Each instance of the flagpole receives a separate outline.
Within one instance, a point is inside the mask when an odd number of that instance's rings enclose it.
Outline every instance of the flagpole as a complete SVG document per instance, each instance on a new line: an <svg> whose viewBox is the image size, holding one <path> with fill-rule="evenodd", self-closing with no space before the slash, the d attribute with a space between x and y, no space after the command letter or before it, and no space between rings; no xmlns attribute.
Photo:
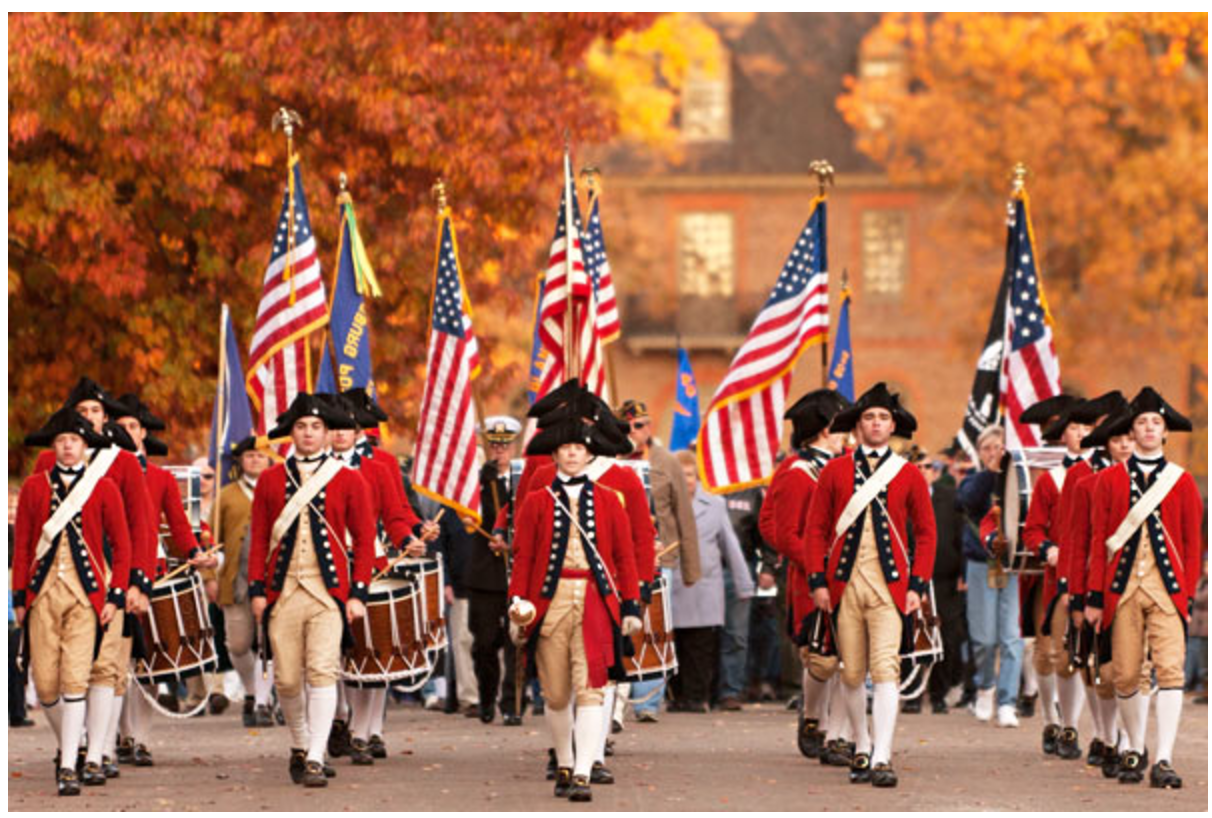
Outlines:
<svg viewBox="0 0 1212 818"><path fill-rule="evenodd" d="M614 353L614 344L611 342L602 344L605 353L603 361L606 371L610 392L611 400L617 405L621 404L622 396L618 389L616 373L617 369ZM596 200L600 198L600 192L596 186L597 175L601 170L593 165L582 168L581 173L586 179L589 201L588 212L592 213Z"/></svg>
<svg viewBox="0 0 1212 818"><path fill-rule="evenodd" d="M339 175L339 184L340 190L337 201L341 214L341 220L339 226L338 245L328 309L328 327L325 333L325 342L329 348L330 360L330 366L333 376L333 382L338 393L342 391L339 376L339 371L333 335L332 306L335 301L340 278L340 264L345 233L345 215L344 204L352 202L352 198L347 189L347 175L342 171Z"/></svg>
<svg viewBox="0 0 1212 818"><path fill-rule="evenodd" d="M819 206L824 205L826 197L826 186L834 183L834 170L832 166L827 160L820 159L810 162L810 169L817 177L819 190L818 194ZM827 388L829 383L829 337L828 326L824 332L821 347L822 387ZM826 236L822 235L820 239L824 253Z"/></svg>
<svg viewBox="0 0 1212 818"><path fill-rule="evenodd" d="M564 161L564 194L565 244L566 304L564 320L565 335L564 340L565 374L567 378L576 378L580 377L578 356L576 351L575 324L573 316L573 239L571 163L570 154L570 132L565 128Z"/></svg>
<svg viewBox="0 0 1212 818"><path fill-rule="evenodd" d="M220 489L222 485L223 455L226 447L224 441L227 431L225 420L226 413L225 400L226 371L227 367L226 354L226 332L229 316L229 309L227 303L222 303L221 312L221 322L219 338L219 364L217 384L217 395L218 411L216 421L218 427L215 431L216 439L216 460L215 467L217 479L213 483L215 494L212 504L211 527L212 537L217 537L220 507Z"/></svg>

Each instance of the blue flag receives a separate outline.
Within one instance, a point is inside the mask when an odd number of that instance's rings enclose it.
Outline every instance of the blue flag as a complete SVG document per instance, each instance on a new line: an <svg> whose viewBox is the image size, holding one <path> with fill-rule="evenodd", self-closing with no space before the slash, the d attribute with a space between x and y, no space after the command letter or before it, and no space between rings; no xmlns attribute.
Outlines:
<svg viewBox="0 0 1212 818"><path fill-rule="evenodd" d="M371 396L375 395L370 352L370 325L363 295L379 296L379 288L358 231L351 198L344 192L339 199L342 224L336 276L333 284L329 320L330 343L325 343L316 384L316 392L336 393L357 387L365 387ZM335 351L335 365L332 356Z"/></svg>
<svg viewBox="0 0 1212 818"><path fill-rule="evenodd" d="M253 433L253 419L241 362L241 348L235 333L228 306L223 303L221 320L223 325L224 344L223 365L219 378L215 402L213 409L208 459L216 471L219 489L238 478L238 468L230 454L234 446Z"/></svg>
<svg viewBox="0 0 1212 818"><path fill-rule="evenodd" d="M540 323L540 307L543 296L545 284L545 274L539 274L536 279L534 318L532 334L532 350L527 385L527 392L528 404L534 404L542 381L544 365L549 355L542 345L539 333Z"/></svg>
<svg viewBox="0 0 1212 818"><path fill-rule="evenodd" d="M851 346L849 313L851 299L850 290L843 288L842 301L839 314L834 348L829 371L828 387L838 392L849 400L854 401L855 397L852 350Z"/></svg>
<svg viewBox="0 0 1212 818"><path fill-rule="evenodd" d="M678 350L677 395L677 404L674 415L669 447L670 451L688 449L698 436L700 423L698 392L688 352L679 345Z"/></svg>

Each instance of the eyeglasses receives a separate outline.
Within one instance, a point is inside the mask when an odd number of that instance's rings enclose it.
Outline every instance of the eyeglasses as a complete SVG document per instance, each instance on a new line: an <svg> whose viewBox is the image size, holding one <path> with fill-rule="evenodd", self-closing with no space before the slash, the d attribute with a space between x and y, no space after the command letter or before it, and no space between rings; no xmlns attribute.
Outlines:
<svg viewBox="0 0 1212 818"><path fill-rule="evenodd" d="M632 430L640 430L645 428L651 425L651 421L647 420L633 420L630 425Z"/></svg>
<svg viewBox="0 0 1212 818"><path fill-rule="evenodd" d="M211 473L201 473L201 479L206 480L213 480L215 477L215 473L211 472Z"/></svg>

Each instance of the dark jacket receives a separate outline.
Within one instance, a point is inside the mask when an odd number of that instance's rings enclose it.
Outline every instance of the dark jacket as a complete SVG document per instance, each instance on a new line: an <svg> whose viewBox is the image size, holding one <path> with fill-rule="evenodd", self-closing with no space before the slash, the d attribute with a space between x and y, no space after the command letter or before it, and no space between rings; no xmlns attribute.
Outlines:
<svg viewBox="0 0 1212 818"><path fill-rule="evenodd" d="M463 577L463 585L469 590L484 592L497 592L504 595L507 589L506 558L496 554L488 545L489 539L479 532L472 533L466 571ZM498 474L495 462L488 461L481 469L480 476L482 530L491 531L500 509L510 502L509 473Z"/></svg>
<svg viewBox="0 0 1212 818"><path fill-rule="evenodd" d="M986 562L986 552L980 541L979 528L981 521L993 505L993 495L996 485L996 473L986 470L981 470L966 477L960 484L956 494L956 509L960 512L962 524L962 552L969 561Z"/></svg>
<svg viewBox="0 0 1212 818"><path fill-rule="evenodd" d="M763 487L754 487L723 495L732 527L740 543L742 552L750 566L760 562L771 567L778 561L778 554L763 538L759 529L759 519L765 492Z"/></svg>
<svg viewBox="0 0 1212 818"><path fill-rule="evenodd" d="M943 593L954 593L959 579L964 576L965 562L961 544L963 522L956 509L956 491L954 486L939 480L931 484L931 496L937 530L936 552L933 578L937 589Z"/></svg>

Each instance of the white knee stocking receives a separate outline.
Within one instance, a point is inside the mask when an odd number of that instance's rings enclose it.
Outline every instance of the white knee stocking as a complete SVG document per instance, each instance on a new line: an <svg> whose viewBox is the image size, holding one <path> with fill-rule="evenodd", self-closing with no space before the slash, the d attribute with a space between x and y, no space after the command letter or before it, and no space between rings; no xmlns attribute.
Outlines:
<svg viewBox="0 0 1212 818"><path fill-rule="evenodd" d="M108 731L114 698L114 688L100 685L93 685L88 688L87 701L87 732L89 737L86 762L101 764L105 737Z"/></svg>
<svg viewBox="0 0 1212 818"><path fill-rule="evenodd" d="M369 689L352 688L346 687L345 694L349 709L349 727L352 738L363 740L369 740L370 726Z"/></svg>
<svg viewBox="0 0 1212 818"><path fill-rule="evenodd" d="M233 667L236 671L246 697L256 696L256 680L255 676L258 663L257 657L250 651L242 654L234 654L230 656Z"/></svg>
<svg viewBox="0 0 1212 818"><path fill-rule="evenodd" d="M105 733L102 754L111 756L115 755L116 738L120 719L125 707L125 695L120 696L116 695L112 704L109 723ZM136 690L131 689L131 695L139 695Z"/></svg>
<svg viewBox="0 0 1212 818"><path fill-rule="evenodd" d="M573 725L572 703L571 702L561 710L557 710L549 705L545 708L545 717L551 734L553 746L556 752L557 766L571 768L574 762L572 741Z"/></svg>
<svg viewBox="0 0 1212 818"><path fill-rule="evenodd" d="M279 698L285 720L291 734L291 749L309 749L309 736L308 725L305 713L305 703L302 695L290 696L283 696Z"/></svg>
<svg viewBox="0 0 1212 818"><path fill-rule="evenodd" d="M880 682L874 684L872 714L874 723L874 747L871 759L872 764L891 762L892 745L899 706L899 692L897 682Z"/></svg>
<svg viewBox="0 0 1212 818"><path fill-rule="evenodd" d="M1128 697L1117 697L1117 708L1120 721L1127 736L1127 748L1141 753L1144 748L1144 732L1143 715L1139 700L1142 696L1138 693L1134 693Z"/></svg>
<svg viewBox="0 0 1212 818"><path fill-rule="evenodd" d="M388 692L387 687L369 689L367 693L369 717L369 732L371 736L381 736L383 731Z"/></svg>
<svg viewBox="0 0 1212 818"><path fill-rule="evenodd" d="M577 706L575 718L575 746L574 775L589 777L600 741L603 722L603 705Z"/></svg>
<svg viewBox="0 0 1212 818"><path fill-rule="evenodd" d="M1162 761L1171 762L1183 705L1183 691L1179 689L1161 689L1156 695L1157 744L1156 761Z"/></svg>
<svg viewBox="0 0 1212 818"><path fill-rule="evenodd" d="M1078 674L1073 674L1067 677L1057 677L1061 722L1062 726L1068 728L1076 728L1081 714L1084 695L1084 689Z"/></svg>
<svg viewBox="0 0 1212 818"><path fill-rule="evenodd" d="M60 766L66 768L73 768L83 732L86 712L86 702L84 698L73 700L62 699L56 709L61 711L60 747L61 751Z"/></svg>
<svg viewBox="0 0 1212 818"><path fill-rule="evenodd" d="M604 690L604 701L601 709L602 719L601 730L595 748L594 761L604 763L606 742L611 730L611 720L613 712L616 690L614 685L608 685Z"/></svg>
<svg viewBox="0 0 1212 818"><path fill-rule="evenodd" d="M805 718L810 719L824 720L828 712L830 685L828 681L823 682L816 679L805 669L803 673L803 711Z"/></svg>
<svg viewBox="0 0 1212 818"><path fill-rule="evenodd" d="M307 749L307 760L312 761L323 762L328 739L337 706L339 684L322 687L309 687L307 694L307 723L309 735L309 743Z"/></svg>
<svg viewBox="0 0 1212 818"><path fill-rule="evenodd" d="M1039 674L1037 678L1041 711L1045 725L1060 723L1060 717L1057 711L1057 678L1055 674Z"/></svg>
<svg viewBox="0 0 1212 818"><path fill-rule="evenodd" d="M849 725L855 744L855 753L871 753L871 739L868 729L866 707L866 693L865 686L861 684L852 688L843 682L840 688L844 694Z"/></svg>

